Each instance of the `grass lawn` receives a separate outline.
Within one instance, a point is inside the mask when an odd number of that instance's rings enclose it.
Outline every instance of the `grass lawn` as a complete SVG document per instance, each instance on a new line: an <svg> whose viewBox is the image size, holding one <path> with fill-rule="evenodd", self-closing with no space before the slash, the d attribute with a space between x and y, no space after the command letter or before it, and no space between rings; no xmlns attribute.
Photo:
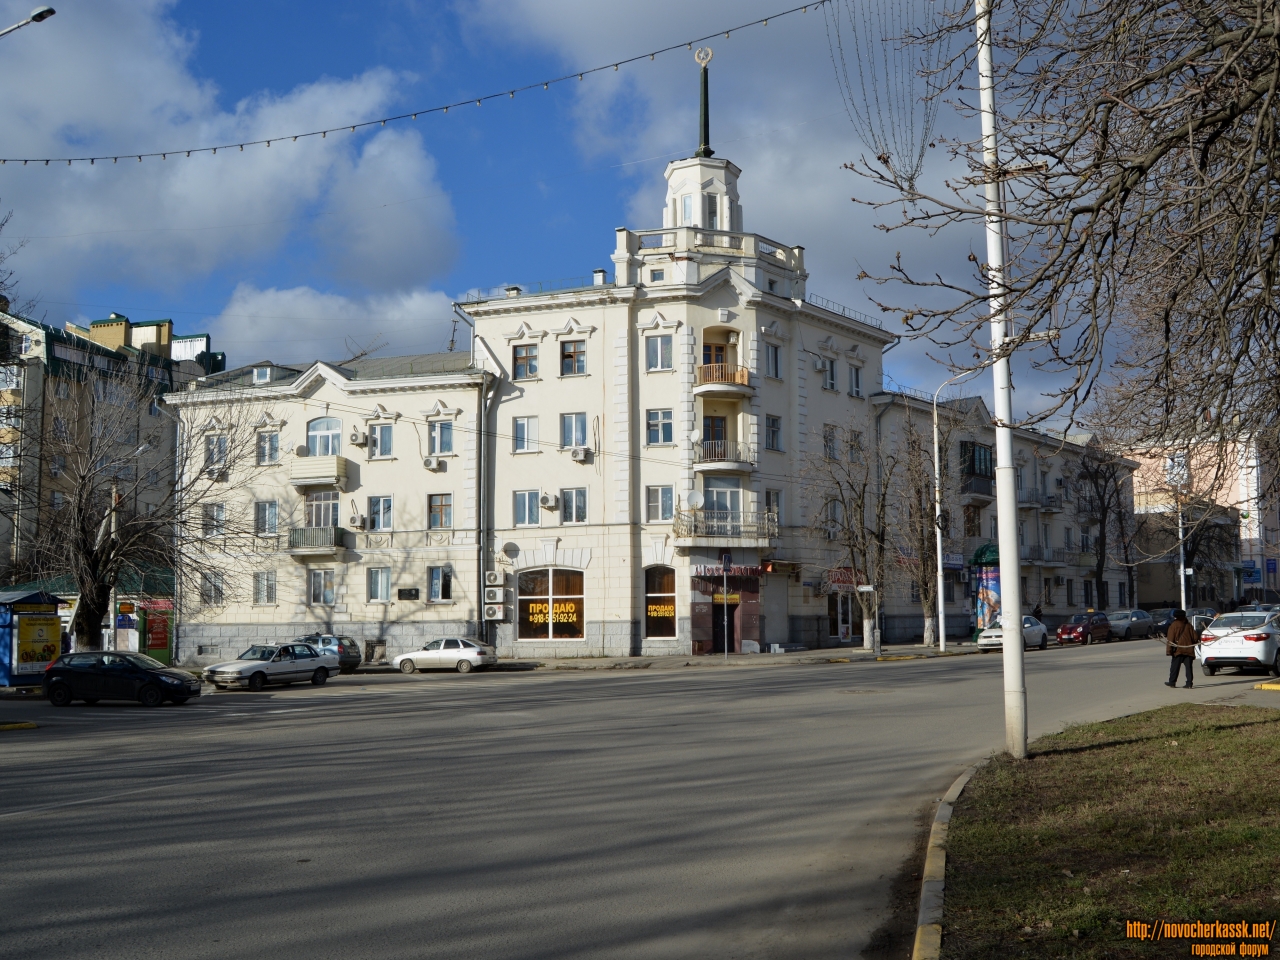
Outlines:
<svg viewBox="0 0 1280 960"><path fill-rule="evenodd" d="M943 958L1119 958L1191 956L1191 940L1157 943L1126 938L1126 921L1271 921L1280 919L1280 711L1254 707L1182 704L1102 723L1078 726L1032 743L1028 761L997 758L976 773L956 805L949 828L943 947Z"/></svg>

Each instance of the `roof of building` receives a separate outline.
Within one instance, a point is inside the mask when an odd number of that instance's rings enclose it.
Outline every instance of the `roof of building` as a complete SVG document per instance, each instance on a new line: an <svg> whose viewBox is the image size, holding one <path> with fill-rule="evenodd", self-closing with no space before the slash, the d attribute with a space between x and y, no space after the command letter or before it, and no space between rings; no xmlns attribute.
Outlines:
<svg viewBox="0 0 1280 960"><path fill-rule="evenodd" d="M254 385L254 370L269 367L272 373L269 383L276 386L293 382L317 365L322 363L348 380L365 381L413 376L431 376L463 372L473 368L469 352L445 352L388 357L368 357L340 364L317 360L305 365L293 364L279 364L269 360L264 360L242 366L217 375L201 379L196 385L196 389L210 389L235 384Z"/></svg>

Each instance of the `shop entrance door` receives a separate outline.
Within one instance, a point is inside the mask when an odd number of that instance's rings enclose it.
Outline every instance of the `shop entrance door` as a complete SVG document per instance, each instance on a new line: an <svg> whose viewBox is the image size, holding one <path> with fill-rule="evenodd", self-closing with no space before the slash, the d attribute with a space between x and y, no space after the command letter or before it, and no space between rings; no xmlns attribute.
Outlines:
<svg viewBox="0 0 1280 960"><path fill-rule="evenodd" d="M829 637L846 642L850 641L855 634L855 625L859 633L861 629L860 609L853 595L845 592L828 593Z"/></svg>
<svg viewBox="0 0 1280 960"><path fill-rule="evenodd" d="M712 653L725 654L726 604L715 602L712 606ZM728 650L732 653L737 652L736 635L736 618L738 603L727 604L728 612Z"/></svg>

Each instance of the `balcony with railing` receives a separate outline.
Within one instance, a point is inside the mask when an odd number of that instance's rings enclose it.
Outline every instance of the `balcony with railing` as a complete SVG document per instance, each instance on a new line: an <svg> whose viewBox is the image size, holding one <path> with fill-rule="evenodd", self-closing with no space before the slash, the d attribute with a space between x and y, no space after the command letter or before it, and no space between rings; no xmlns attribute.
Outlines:
<svg viewBox="0 0 1280 960"><path fill-rule="evenodd" d="M701 364L695 368L693 395L708 398L721 398L736 399L749 398L755 390L751 385L749 368L738 364L728 363Z"/></svg>
<svg viewBox="0 0 1280 960"><path fill-rule="evenodd" d="M289 543L288 552L295 557L334 557L345 549L345 529L338 527L296 527L289 530Z"/></svg>
<svg viewBox="0 0 1280 960"><path fill-rule="evenodd" d="M989 500L994 498L994 484L992 478L971 475L962 477L961 492L964 497L979 497Z"/></svg>
<svg viewBox="0 0 1280 960"><path fill-rule="evenodd" d="M1044 552L1043 548L1038 544L1021 544L1019 547L1019 558L1022 563L1038 563L1043 560Z"/></svg>
<svg viewBox="0 0 1280 960"><path fill-rule="evenodd" d="M694 469L701 472L740 472L753 470L757 461L756 445L734 441L715 441L694 442L692 456Z"/></svg>
<svg viewBox="0 0 1280 960"><path fill-rule="evenodd" d="M778 519L775 513L707 510L677 510L674 517L673 532L676 546L733 546L766 548L775 545L778 537Z"/></svg>

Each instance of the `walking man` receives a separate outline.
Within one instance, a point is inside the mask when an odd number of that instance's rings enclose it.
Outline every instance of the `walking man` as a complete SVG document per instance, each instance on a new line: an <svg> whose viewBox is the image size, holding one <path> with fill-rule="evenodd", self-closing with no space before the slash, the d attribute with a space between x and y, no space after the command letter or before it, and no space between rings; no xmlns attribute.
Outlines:
<svg viewBox="0 0 1280 960"><path fill-rule="evenodd" d="M1185 664L1186 676L1185 689L1193 688L1192 671L1192 664L1197 639L1193 628L1186 618L1186 611L1179 609L1174 612L1174 618L1166 632L1166 655L1171 657L1170 674L1165 686L1176 687L1180 670Z"/></svg>

